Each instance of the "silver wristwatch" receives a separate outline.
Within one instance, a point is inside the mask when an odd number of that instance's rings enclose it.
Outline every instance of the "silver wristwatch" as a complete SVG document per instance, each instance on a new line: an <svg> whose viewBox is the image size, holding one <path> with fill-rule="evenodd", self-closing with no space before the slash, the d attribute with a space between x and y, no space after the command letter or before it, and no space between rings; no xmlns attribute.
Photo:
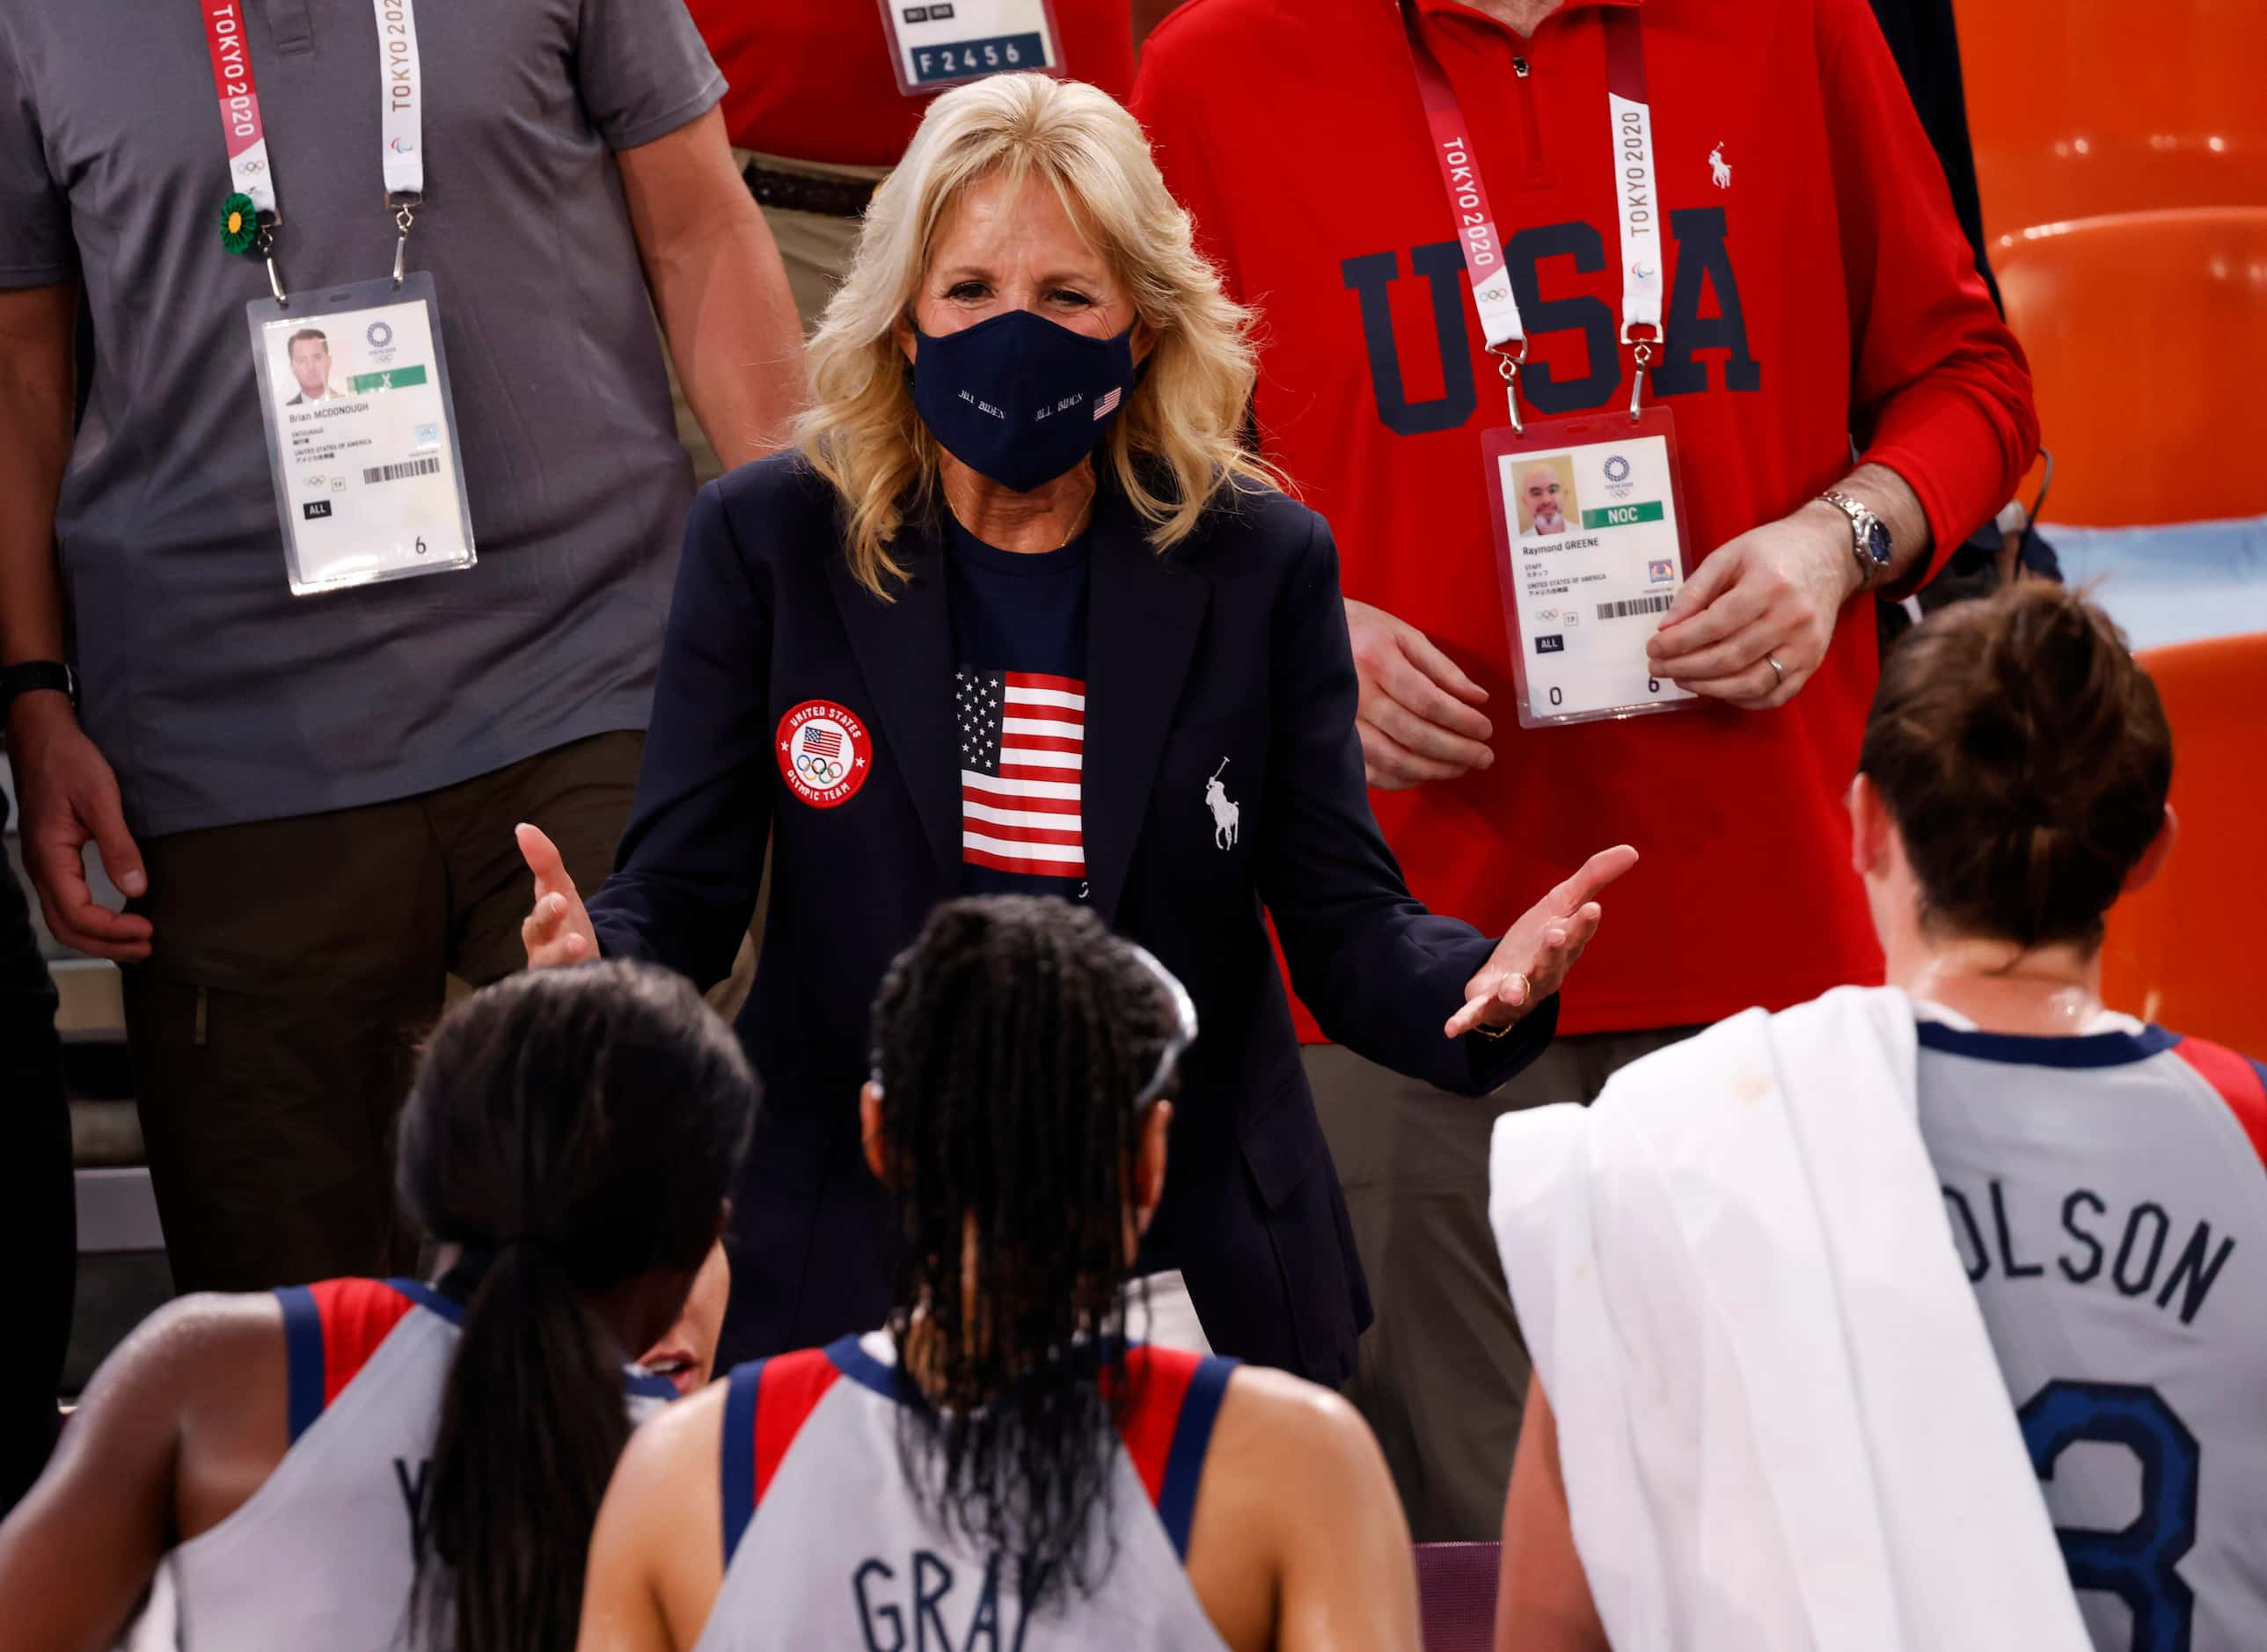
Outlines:
<svg viewBox="0 0 2267 1652"><path fill-rule="evenodd" d="M1852 550L1866 585L1875 584L1889 569L1893 556L1889 528L1877 515L1863 503L1837 490L1826 490L1818 497L1843 512L1849 520L1852 535Z"/></svg>

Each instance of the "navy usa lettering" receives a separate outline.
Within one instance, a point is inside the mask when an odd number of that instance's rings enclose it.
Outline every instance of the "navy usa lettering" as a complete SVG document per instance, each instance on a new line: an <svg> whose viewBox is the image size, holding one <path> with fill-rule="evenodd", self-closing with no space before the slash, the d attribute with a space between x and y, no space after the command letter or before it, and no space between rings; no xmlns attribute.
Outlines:
<svg viewBox="0 0 2267 1652"><path fill-rule="evenodd" d="M1478 409L1477 386L1466 327L1466 270L1456 240L1424 244L1410 250L1410 273L1427 284L1442 386L1441 395L1425 401L1410 401L1392 325L1390 290L1401 275L1399 253L1389 251L1347 258L1340 266L1345 287L1355 293L1379 419L1396 434L1412 436L1461 427ZM1534 362L1520 373L1523 397L1538 413L1556 416L1602 407L1624 392L1616 311L1604 297L1586 294L1545 299L1541 291L1541 268L1547 259L1571 258L1575 275L1598 275L1607 268L1603 237L1588 222L1531 226L1509 237L1503 250L1522 319L1531 341L1558 331L1579 331L1586 341L1588 371L1561 378L1547 363ZM1698 358L1701 352L1726 352L1720 369L1726 391L1759 392L1763 371L1750 348L1721 206L1670 210L1668 224L1679 253L1666 316L1664 350L1650 373L1651 393L1662 397L1699 393L1710 388L1710 363ZM1711 297L1717 313L1703 315L1703 300Z"/></svg>

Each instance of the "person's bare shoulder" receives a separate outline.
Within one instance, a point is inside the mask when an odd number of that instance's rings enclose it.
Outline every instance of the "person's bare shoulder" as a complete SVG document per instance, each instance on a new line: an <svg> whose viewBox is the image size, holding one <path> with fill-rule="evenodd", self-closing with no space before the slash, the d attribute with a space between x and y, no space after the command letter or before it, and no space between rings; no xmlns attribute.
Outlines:
<svg viewBox="0 0 2267 1652"><path fill-rule="evenodd" d="M177 1539L194 1536L227 1516L260 1484L288 1448L288 1364L281 1307L274 1295L205 1295L183 1297L153 1313L105 1362L93 1377L39 1487L25 1502L26 1525L114 1545L121 1553L146 1546L151 1558L168 1529Z"/></svg>
<svg viewBox="0 0 2267 1652"><path fill-rule="evenodd" d="M722 1374L705 1388L668 1405L635 1430L616 1471L615 1481L684 1473L696 1467L714 1468L720 1451L729 1382Z"/></svg>
<svg viewBox="0 0 2267 1652"><path fill-rule="evenodd" d="M1396 1647L1405 1644L1404 1621L1413 1609L1413 1584L1405 1588L1393 1569L1408 1568L1407 1535L1382 1453L1360 1414L1337 1393L1278 1370L1239 1366L1226 1388L1207 1457L1186 1555L1191 1582L1223 1639L1235 1649L1318 1644L1300 1627L1318 1619L1340 1622L1346 1646Z"/></svg>
<svg viewBox="0 0 2267 1652"><path fill-rule="evenodd" d="M613 1474L592 1538L581 1644L587 1652L666 1645L689 1647L697 1642L723 1582L723 1514L719 1472L728 1381L721 1378L695 1394L671 1403L635 1431Z"/></svg>
<svg viewBox="0 0 2267 1652"><path fill-rule="evenodd" d="M1207 1487L1215 1476L1237 1483L1236 1496L1253 1514L1266 1507L1298 1522L1315 1517L1314 1497L1340 1502L1383 1458L1374 1436L1356 1409L1335 1391L1277 1369L1241 1365L1226 1388L1207 1461Z"/></svg>
<svg viewBox="0 0 2267 1652"><path fill-rule="evenodd" d="M199 1293L178 1298L152 1313L106 1362L90 1387L84 1410L91 1412L114 1391L130 1392L168 1402L179 1413L217 1400L242 1402L252 1391L270 1385L263 1378L289 1381L282 1303L272 1292L238 1294Z"/></svg>
<svg viewBox="0 0 2267 1652"><path fill-rule="evenodd" d="M1357 1411L1335 1391L1288 1373L1258 1366L1239 1365L1227 1385L1214 1433L1214 1447L1263 1452L1276 1449L1342 1450L1368 1446L1371 1438Z"/></svg>

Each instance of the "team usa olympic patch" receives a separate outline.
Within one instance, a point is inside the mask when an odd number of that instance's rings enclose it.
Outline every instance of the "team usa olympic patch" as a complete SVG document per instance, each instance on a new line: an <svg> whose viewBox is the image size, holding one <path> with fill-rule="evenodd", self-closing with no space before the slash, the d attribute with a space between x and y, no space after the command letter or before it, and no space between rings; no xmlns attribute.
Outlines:
<svg viewBox="0 0 2267 1652"><path fill-rule="evenodd" d="M856 794L871 773L871 738L862 721L842 706L828 701L808 701L796 707L781 720L776 738L779 767L790 789L805 804L818 808L835 808Z"/></svg>

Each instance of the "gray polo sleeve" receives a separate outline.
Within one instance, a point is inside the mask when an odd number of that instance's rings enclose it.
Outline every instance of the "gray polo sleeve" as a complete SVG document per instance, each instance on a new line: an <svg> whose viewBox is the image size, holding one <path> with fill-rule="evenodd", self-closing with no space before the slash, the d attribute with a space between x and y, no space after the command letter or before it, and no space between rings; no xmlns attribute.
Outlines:
<svg viewBox="0 0 2267 1652"><path fill-rule="evenodd" d="M77 265L67 202L48 171L39 122L33 106L31 78L21 62L4 19L0 19L0 289L20 289L51 284L72 277Z"/></svg>
<svg viewBox="0 0 2267 1652"><path fill-rule="evenodd" d="M721 100L726 86L682 0L582 0L576 70L582 101L593 125L611 150L627 150L659 139L703 114Z"/></svg>

